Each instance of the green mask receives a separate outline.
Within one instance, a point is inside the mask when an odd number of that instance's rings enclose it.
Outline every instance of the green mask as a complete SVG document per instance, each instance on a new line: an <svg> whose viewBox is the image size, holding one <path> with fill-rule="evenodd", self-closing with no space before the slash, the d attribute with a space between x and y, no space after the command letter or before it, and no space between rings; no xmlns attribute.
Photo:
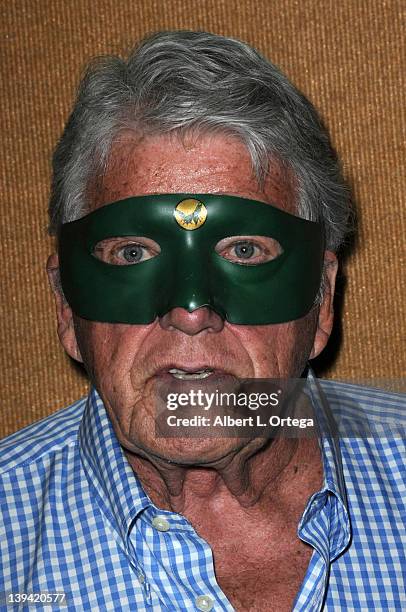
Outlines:
<svg viewBox="0 0 406 612"><path fill-rule="evenodd" d="M115 323L148 324L177 306L190 311L207 305L230 323L249 325L275 324L297 319L309 313L320 285L323 265L324 242L321 224L308 221L285 212L269 204L238 197L212 194L170 194L133 197L106 205L78 220L63 224L59 236L59 249L61 280L64 294L74 313L85 319ZM272 237L282 248L281 253L270 261L252 265L230 261L216 252L215 247L220 240L233 236L256 236ZM95 254L95 247L103 240L125 236L149 238L160 246L160 253L146 260L128 265L117 265L100 260Z"/></svg>

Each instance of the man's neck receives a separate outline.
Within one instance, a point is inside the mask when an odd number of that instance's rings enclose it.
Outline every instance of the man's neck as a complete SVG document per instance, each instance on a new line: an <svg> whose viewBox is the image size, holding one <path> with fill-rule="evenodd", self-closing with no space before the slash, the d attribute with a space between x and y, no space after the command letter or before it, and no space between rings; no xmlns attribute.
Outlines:
<svg viewBox="0 0 406 612"><path fill-rule="evenodd" d="M210 465L179 465L154 458L147 458L127 452L126 457L153 503L163 509L181 513L193 523L203 514L215 515L223 510L268 515L272 510L280 506L300 504L321 486L323 471L321 458L317 439L293 439L282 438L275 440L252 440L237 452Z"/></svg>

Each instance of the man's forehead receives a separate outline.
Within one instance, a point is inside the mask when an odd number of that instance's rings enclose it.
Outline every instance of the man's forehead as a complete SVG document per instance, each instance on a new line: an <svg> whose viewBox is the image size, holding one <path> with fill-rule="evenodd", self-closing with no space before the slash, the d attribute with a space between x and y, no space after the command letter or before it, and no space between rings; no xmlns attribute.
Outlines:
<svg viewBox="0 0 406 612"><path fill-rule="evenodd" d="M235 137L221 134L201 136L192 142L184 142L182 138L166 135L144 137L141 140L126 134L116 140L112 147L106 169L102 176L95 180L88 192L93 203L92 209L133 196L150 195L165 193L214 193L232 195L269 203L291 213L296 214L296 203L294 183L287 169L276 160L271 161L263 185L260 185L253 171L251 158L245 145Z"/></svg>

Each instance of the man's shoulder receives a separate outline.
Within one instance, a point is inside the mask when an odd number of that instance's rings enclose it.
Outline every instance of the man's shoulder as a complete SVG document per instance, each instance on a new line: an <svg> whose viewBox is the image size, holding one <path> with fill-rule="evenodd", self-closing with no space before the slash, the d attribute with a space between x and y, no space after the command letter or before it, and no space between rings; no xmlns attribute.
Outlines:
<svg viewBox="0 0 406 612"><path fill-rule="evenodd" d="M78 430L86 403L87 398L84 397L70 405L8 436L0 441L0 476L17 468L41 459L50 454L63 451L66 447L76 445Z"/></svg>
<svg viewBox="0 0 406 612"><path fill-rule="evenodd" d="M381 494L387 499L389 494L404 504L404 471L406 467L406 431L405 427L406 415L406 397L404 393L390 391L380 388L323 380L321 384L338 427L338 436L347 487L360 490L362 480L366 485L364 492L366 496L371 494L372 488L375 496Z"/></svg>
<svg viewBox="0 0 406 612"><path fill-rule="evenodd" d="M380 431L389 435L394 433L398 436L405 431L406 419L406 394L392 390L398 381L386 381L387 389L369 385L364 385L325 379L319 380L336 420L342 423L344 428L341 433L345 436L345 425L357 426L357 431L366 435L368 431L372 433Z"/></svg>

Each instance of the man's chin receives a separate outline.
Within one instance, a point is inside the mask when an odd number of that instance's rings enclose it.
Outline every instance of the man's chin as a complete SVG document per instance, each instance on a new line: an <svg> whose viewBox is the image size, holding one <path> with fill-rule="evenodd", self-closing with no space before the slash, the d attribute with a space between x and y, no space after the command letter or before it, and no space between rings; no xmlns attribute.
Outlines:
<svg viewBox="0 0 406 612"><path fill-rule="evenodd" d="M225 464L240 450L249 443L249 439L245 438L238 438L183 437L165 438L159 437L153 438L149 438L145 440L137 440L134 445L131 445L131 452L149 460L154 464L170 464L181 467L196 466L204 467L205 466L214 468Z"/></svg>

